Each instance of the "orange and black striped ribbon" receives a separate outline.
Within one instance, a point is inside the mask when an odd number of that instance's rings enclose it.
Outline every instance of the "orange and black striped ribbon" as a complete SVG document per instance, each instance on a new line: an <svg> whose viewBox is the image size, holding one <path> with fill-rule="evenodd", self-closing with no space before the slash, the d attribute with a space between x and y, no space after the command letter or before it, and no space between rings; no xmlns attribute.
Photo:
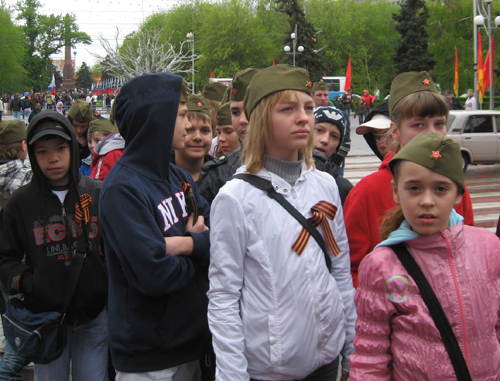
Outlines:
<svg viewBox="0 0 500 381"><path fill-rule="evenodd" d="M80 196L80 202L75 205L75 219L78 225L81 227L81 222L83 218L84 220L86 225L89 221L90 219L90 207L92 204L92 198L89 194L84 194ZM80 205L81 203L81 208L80 210Z"/></svg>
<svg viewBox="0 0 500 381"><path fill-rule="evenodd" d="M327 240L327 244L335 257L340 253L340 249L337 244L334 237L327 219L334 220L337 210L336 206L326 201L321 201L311 208L313 216L307 220L315 227L321 224ZM311 236L307 229L303 228L297 239L291 248L300 255L302 254L306 247Z"/></svg>

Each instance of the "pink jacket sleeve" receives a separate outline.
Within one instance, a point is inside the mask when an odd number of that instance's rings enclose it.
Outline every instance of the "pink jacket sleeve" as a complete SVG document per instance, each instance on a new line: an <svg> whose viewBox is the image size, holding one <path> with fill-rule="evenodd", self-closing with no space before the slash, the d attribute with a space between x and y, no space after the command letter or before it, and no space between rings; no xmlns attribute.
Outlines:
<svg viewBox="0 0 500 381"><path fill-rule="evenodd" d="M392 374L391 365L392 361L390 336L391 332L391 318L397 312L391 301L387 298L385 290L385 279L373 255L368 255L361 264L359 270L359 286L355 295L355 301L358 317L356 324L356 335L354 341L355 353L350 356L351 368L349 381L367 380L374 381L383 380L390 381Z"/></svg>

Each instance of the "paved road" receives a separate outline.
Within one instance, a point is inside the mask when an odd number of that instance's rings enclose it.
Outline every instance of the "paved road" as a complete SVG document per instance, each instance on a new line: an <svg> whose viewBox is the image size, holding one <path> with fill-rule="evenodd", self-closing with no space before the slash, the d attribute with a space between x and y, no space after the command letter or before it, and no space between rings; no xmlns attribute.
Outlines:
<svg viewBox="0 0 500 381"><path fill-rule="evenodd" d="M472 199L475 222L476 226L485 227L495 233L500 211L500 164L488 165L469 166L465 175L466 183ZM345 177L355 184L365 176L377 171L381 161L375 155L371 154L366 156L348 156L346 160Z"/></svg>

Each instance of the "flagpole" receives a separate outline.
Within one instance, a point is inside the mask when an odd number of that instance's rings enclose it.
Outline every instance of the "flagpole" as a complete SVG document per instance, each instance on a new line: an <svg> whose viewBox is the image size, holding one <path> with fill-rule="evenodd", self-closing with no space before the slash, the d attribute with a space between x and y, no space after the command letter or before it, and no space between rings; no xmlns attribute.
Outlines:
<svg viewBox="0 0 500 381"><path fill-rule="evenodd" d="M475 70L474 81L474 87L473 87L476 100L479 100L478 90L477 89L478 61L478 42L477 38L478 28L476 24L477 23L473 23L474 37L474 66ZM477 0L473 0L473 20L477 15Z"/></svg>
<svg viewBox="0 0 500 381"><path fill-rule="evenodd" d="M490 110L494 110L494 102L493 75L493 66L492 68L493 62L492 40L492 36L491 7L491 2L489 2L488 5L488 11L489 31L489 35L488 33L489 41L489 53L490 51L489 60L489 77L490 83L489 81L490 89Z"/></svg>

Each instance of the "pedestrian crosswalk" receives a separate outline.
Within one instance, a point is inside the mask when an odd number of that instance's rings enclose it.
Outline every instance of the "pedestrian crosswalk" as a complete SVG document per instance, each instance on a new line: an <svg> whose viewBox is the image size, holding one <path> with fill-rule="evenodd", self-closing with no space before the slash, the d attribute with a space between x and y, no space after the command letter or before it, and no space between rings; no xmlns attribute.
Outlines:
<svg viewBox="0 0 500 381"><path fill-rule="evenodd" d="M465 176L467 188L469 189L473 205L475 224L495 232L500 212L500 164L498 165L489 165L469 166ZM344 177L348 179L354 185L364 177L378 170L381 162L375 155L369 156L355 156L346 158L345 170Z"/></svg>

